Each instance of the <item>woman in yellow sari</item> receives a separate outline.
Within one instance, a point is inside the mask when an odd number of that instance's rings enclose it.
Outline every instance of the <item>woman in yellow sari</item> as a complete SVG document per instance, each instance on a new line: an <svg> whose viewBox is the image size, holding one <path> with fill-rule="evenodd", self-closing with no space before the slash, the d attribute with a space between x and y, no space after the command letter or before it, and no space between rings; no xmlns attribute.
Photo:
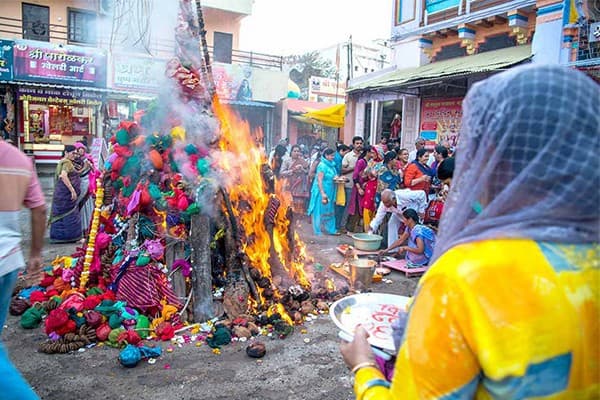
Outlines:
<svg viewBox="0 0 600 400"><path fill-rule="evenodd" d="M600 134L600 115L597 111L600 87L582 73L556 66L527 66L512 69L473 86L463 104L463 121L455 174L442 218L432 266L420 282L404 327L392 382L387 382L374 364L365 329L358 328L353 342L340 345L346 363L356 373L354 388L358 399L461 399L600 398L599 253L599 170L596 166Z"/></svg>

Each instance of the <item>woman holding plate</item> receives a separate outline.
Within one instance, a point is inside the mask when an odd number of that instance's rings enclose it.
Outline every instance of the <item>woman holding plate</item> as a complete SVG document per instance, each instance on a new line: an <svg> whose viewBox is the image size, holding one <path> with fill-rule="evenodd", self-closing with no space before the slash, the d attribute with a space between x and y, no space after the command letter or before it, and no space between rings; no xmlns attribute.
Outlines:
<svg viewBox="0 0 600 400"><path fill-rule="evenodd" d="M569 68L531 64L501 73L473 85L464 101L461 139L453 182L445 206L431 267L421 279L409 312L391 384L376 367L365 328L357 327L352 342L340 345L344 360L355 374L356 400L379 399L457 398L461 399L598 398L600 394L600 344L598 340L600 300L599 190L600 169L589 167L597 164L597 150L600 145L600 115L597 111L600 87L584 74Z"/></svg>

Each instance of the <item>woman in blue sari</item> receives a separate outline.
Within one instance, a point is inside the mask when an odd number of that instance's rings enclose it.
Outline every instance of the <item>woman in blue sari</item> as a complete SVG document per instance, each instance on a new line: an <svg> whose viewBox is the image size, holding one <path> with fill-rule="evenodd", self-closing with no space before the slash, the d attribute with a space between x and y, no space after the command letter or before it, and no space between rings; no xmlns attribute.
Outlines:
<svg viewBox="0 0 600 400"><path fill-rule="evenodd" d="M335 207L336 191L334 180L337 176L336 166L334 160L334 150L328 148L323 153L321 160L316 169L316 175L312 185L308 213L312 218L312 222L314 234L318 236L322 236L321 225L322 223L327 234L337 234L335 224L335 215L334 211Z"/></svg>
<svg viewBox="0 0 600 400"><path fill-rule="evenodd" d="M77 200L81 191L79 174L75 168L73 162L76 156L76 148L71 145L66 145L64 149L64 155L57 166L55 176L55 184L52 203L52 209L49 222L50 226L50 243L70 243L78 241L82 238L82 231L80 213Z"/></svg>
<svg viewBox="0 0 600 400"><path fill-rule="evenodd" d="M435 232L430 228L424 225L420 224L417 212L410 208L403 211L403 222L406 228L403 234L383 252L385 253L399 246L398 253L406 252L407 267L414 268L420 267L428 265L433 253L433 249L435 245L436 237ZM400 246L406 239L408 242L406 246Z"/></svg>

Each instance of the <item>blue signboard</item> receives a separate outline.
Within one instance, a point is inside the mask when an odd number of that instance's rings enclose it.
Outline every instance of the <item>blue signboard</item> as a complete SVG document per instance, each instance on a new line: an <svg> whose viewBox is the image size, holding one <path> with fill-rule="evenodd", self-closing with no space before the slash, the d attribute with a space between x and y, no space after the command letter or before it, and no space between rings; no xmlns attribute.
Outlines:
<svg viewBox="0 0 600 400"><path fill-rule="evenodd" d="M0 40L0 80L12 80L13 76L13 48L14 42L7 40Z"/></svg>
<svg viewBox="0 0 600 400"><path fill-rule="evenodd" d="M455 7L456 7L460 4L461 0L426 0L426 9L428 14L429 14Z"/></svg>

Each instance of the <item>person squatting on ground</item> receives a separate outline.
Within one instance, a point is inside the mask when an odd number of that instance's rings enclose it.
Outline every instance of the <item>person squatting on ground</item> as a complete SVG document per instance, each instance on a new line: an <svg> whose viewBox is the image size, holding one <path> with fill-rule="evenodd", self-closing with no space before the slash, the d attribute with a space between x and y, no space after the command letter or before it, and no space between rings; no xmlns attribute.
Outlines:
<svg viewBox="0 0 600 400"><path fill-rule="evenodd" d="M437 398L600 398L599 285L600 171L597 167L597 150L600 144L599 86L583 73L563 67L530 65L511 69L473 85L463 103L463 118L454 179L445 205L431 267L421 279L410 309L390 386L375 365L365 329L358 327L351 343L342 343L341 350L346 364L356 373L354 386L357 400Z"/></svg>
<svg viewBox="0 0 600 400"><path fill-rule="evenodd" d="M24 259L21 248L21 225L18 220L20 211L23 205L31 210L31 224L32 228L29 258L26 269L26 280L28 285L34 285L40 282L42 278L42 257L41 253L46 222L46 207L44 197L34 168L30 159L15 147L0 138L0 187L12 189L3 191L0 197L0 261L0 335L4 326L9 307L12 294L18 277L18 273L25 265ZM39 398L30 387L11 362L2 344L0 342L0 397L8 399L30 400Z"/></svg>
<svg viewBox="0 0 600 400"><path fill-rule="evenodd" d="M422 219L427 207L427 197L424 191L416 191L408 189L401 189L394 191L386 188L381 194L381 199L375 215L369 226L368 233L372 233L377 232L387 213L391 214L387 223L387 244L390 245L398 240L398 232L402 223L402 212L406 209L410 208L415 210Z"/></svg>
<svg viewBox="0 0 600 400"><path fill-rule="evenodd" d="M432 256L436 238L435 232L430 228L420 223L419 216L415 210L410 208L403 211L402 216L405 230L396 242L389 244L386 249L381 251L380 254L385 254L398 247L398 253L406 252L405 257L408 268L414 268L428 265ZM408 240L407 246L402 244Z"/></svg>

